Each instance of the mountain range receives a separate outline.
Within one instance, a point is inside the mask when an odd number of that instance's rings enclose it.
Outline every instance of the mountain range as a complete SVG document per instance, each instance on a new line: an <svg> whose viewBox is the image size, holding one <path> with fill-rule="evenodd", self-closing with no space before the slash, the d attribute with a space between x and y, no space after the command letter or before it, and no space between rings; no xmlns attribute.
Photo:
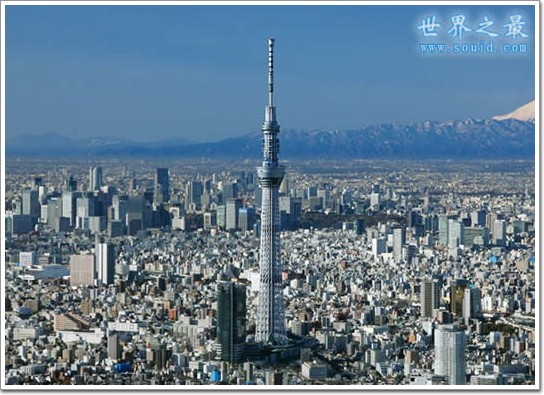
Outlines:
<svg viewBox="0 0 544 395"><path fill-rule="evenodd" d="M330 131L285 129L280 134L280 159L378 159L382 158L411 159L535 159L535 105L533 101L507 114L496 116L489 120L475 119L444 121L429 121L407 124L389 123L364 127L357 130ZM6 156L74 157L154 157L178 159L189 158L247 158L260 159L262 136L258 131L241 136L208 143L194 143L181 139L173 139L148 143L139 143L110 138L77 139L65 137L55 133L33 135L29 134L10 137L6 133Z"/></svg>

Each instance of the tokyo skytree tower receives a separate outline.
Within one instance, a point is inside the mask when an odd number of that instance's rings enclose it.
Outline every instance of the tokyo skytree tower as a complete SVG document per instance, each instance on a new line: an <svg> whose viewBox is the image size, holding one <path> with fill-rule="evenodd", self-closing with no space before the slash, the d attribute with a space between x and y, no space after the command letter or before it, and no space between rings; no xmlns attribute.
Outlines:
<svg viewBox="0 0 544 395"><path fill-rule="evenodd" d="M274 345L285 345L287 341L285 323L285 314L282 290L281 263L279 196L278 190L284 176L285 171L284 167L278 164L279 141L278 136L280 129L276 119L276 114L273 102L273 55L274 39L270 38L268 42L269 49L268 102L265 111L265 119L262 126L263 136L263 159L262 166L257 168L257 172L262 190L261 230L260 247L260 275L259 298L256 325L256 341Z"/></svg>

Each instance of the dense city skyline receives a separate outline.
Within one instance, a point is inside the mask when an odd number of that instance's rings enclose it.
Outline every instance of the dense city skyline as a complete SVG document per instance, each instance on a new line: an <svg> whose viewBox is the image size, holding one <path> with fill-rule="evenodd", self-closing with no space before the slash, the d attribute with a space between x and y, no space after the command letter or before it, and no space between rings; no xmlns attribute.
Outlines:
<svg viewBox="0 0 544 395"><path fill-rule="evenodd" d="M58 133L63 136L85 137L96 136L142 141L165 139L212 141L256 131L265 98L262 73L266 68L266 57L259 53L260 44L269 36L276 36L283 44L278 99L285 105L282 128L343 130L388 122L483 118L507 112L534 99L534 7L526 5L505 6L195 6L20 6L6 5L6 135L8 139L23 134ZM492 38L476 31L484 16L493 19L494 43L526 43L529 51L523 54L472 54L429 56L420 53L419 44L433 42L418 29L425 18L435 15L441 23L442 30L437 42L452 42L449 18L462 12L473 29L458 43L487 42ZM526 37L507 37L506 23L513 14L522 14Z"/></svg>
<svg viewBox="0 0 544 395"><path fill-rule="evenodd" d="M538 384L537 267L534 167L533 161L403 162L384 161L292 162L286 181L280 187L280 224L282 231L282 287L286 305L285 318L291 352L271 360L255 340L259 294L259 234L262 230L260 206L262 195L254 165L215 161L97 161L90 168L87 160L8 160L6 187L6 314L5 384L155 385L199 385L222 384L255 385L406 385L422 388L429 385L515 385L517 390ZM164 185L170 192L165 202Z"/></svg>

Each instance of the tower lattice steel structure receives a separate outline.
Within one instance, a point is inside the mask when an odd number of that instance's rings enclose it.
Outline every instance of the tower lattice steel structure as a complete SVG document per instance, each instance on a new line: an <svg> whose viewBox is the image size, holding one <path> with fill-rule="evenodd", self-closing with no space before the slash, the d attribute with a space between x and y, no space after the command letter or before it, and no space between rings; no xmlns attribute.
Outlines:
<svg viewBox="0 0 544 395"><path fill-rule="evenodd" d="M269 70L268 81L269 91L268 104L265 110L265 119L262 126L263 136L263 166L256 168L262 190L261 232L260 245L260 276L259 299L256 326L256 341L274 345L285 345L287 341L286 333L284 304L282 291L280 229L279 202L278 190L285 173L284 167L278 164L279 141L278 136L280 129L276 119L276 114L273 102L273 55L274 39L270 38L268 42L269 50Z"/></svg>

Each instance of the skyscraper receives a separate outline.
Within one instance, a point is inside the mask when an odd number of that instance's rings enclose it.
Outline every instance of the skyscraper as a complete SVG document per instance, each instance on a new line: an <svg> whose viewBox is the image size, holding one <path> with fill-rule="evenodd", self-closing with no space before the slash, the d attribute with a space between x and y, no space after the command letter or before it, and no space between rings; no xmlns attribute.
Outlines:
<svg viewBox="0 0 544 395"><path fill-rule="evenodd" d="M380 195L380 194L376 192L372 192L370 195L370 205L371 209L375 211L379 211L381 202Z"/></svg>
<svg viewBox="0 0 544 395"><path fill-rule="evenodd" d="M441 280L438 278L431 279L426 279L422 281L421 286L420 296L421 306L421 317L433 317L433 310L438 309L440 305Z"/></svg>
<svg viewBox="0 0 544 395"><path fill-rule="evenodd" d="M216 209L216 220L217 226L218 226L223 229L225 229L226 223L226 206L224 205L218 205Z"/></svg>
<svg viewBox="0 0 544 395"><path fill-rule="evenodd" d="M130 196L127 203L126 216L126 220L127 234L131 235L135 235L140 230L144 229L144 216L145 202L142 196Z"/></svg>
<svg viewBox="0 0 544 395"><path fill-rule="evenodd" d="M246 207L244 208L240 208L238 213L239 213L239 221L238 227L239 227L241 231L245 232L253 230L253 226L255 222L255 208Z"/></svg>
<svg viewBox="0 0 544 395"><path fill-rule="evenodd" d="M217 293L218 306L217 337L218 342L221 346L221 359L231 363L238 362L242 359L243 355L246 333L246 290L244 286L230 282L219 282Z"/></svg>
<svg viewBox="0 0 544 395"><path fill-rule="evenodd" d="M73 177L71 174L69 178L65 182L65 191L73 192L77 191L77 182Z"/></svg>
<svg viewBox="0 0 544 395"><path fill-rule="evenodd" d="M405 229L403 228L394 228L393 231L393 253L395 261L397 262L401 261L402 257L402 249L406 241L406 236Z"/></svg>
<svg viewBox="0 0 544 395"><path fill-rule="evenodd" d="M169 195L169 179L168 168L157 168L155 179L155 193L161 196L163 202L168 202L170 198Z"/></svg>
<svg viewBox="0 0 544 395"><path fill-rule="evenodd" d="M475 227L478 226L485 226L486 224L486 220L487 212L484 210L478 210L470 213L471 222L471 226Z"/></svg>
<svg viewBox="0 0 544 395"><path fill-rule="evenodd" d="M86 194L85 196L77 197L76 200L76 228L81 229L89 229L89 217L95 216L97 211L95 206L97 206L95 197L90 194Z"/></svg>
<svg viewBox="0 0 544 395"><path fill-rule="evenodd" d="M298 225L300 220L302 203L301 198L286 196L279 196L280 214L280 224L282 229L295 229Z"/></svg>
<svg viewBox="0 0 544 395"><path fill-rule="evenodd" d="M102 168L98 166L99 167L90 167L89 172L89 186L88 191L92 192L100 190L100 189L102 185Z"/></svg>
<svg viewBox="0 0 544 395"><path fill-rule="evenodd" d="M48 199L47 206L47 225L51 228L55 229L56 232L68 230L69 226L69 219L62 217L62 201L61 197L52 197ZM34 217L31 216L33 225L34 223Z"/></svg>
<svg viewBox="0 0 544 395"><path fill-rule="evenodd" d="M480 318L482 310L481 303L481 290L472 286L464 290L463 309L463 316L466 323L471 318Z"/></svg>
<svg viewBox="0 0 544 395"><path fill-rule="evenodd" d="M273 102L273 53L274 39L268 39L269 48L268 103L265 110L265 120L262 126L263 135L263 159L262 166L257 168L258 175L262 191L261 229L260 248L260 271L259 304L257 312L256 329L256 341L278 345L287 344L283 295L282 291L280 229L279 204L279 188L285 173L284 167L278 164L279 141L278 136L280 129L276 119L276 114Z"/></svg>
<svg viewBox="0 0 544 395"><path fill-rule="evenodd" d="M114 280L115 266L115 246L109 243L104 241L103 237L97 237L96 240L95 250L96 260L97 278L100 284L108 285L113 284Z"/></svg>
<svg viewBox="0 0 544 395"><path fill-rule="evenodd" d="M449 219L448 224L448 248L453 249L459 247L462 243L464 239L464 230L465 228L462 221L454 219Z"/></svg>
<svg viewBox="0 0 544 395"><path fill-rule="evenodd" d="M493 244L500 246L505 246L506 242L506 221L502 219L498 219L493 222L492 239Z"/></svg>
<svg viewBox="0 0 544 395"><path fill-rule="evenodd" d="M114 332L109 334L107 342L108 358L115 360L119 359L121 355L121 350L119 342L119 335Z"/></svg>
<svg viewBox="0 0 544 395"><path fill-rule="evenodd" d="M354 220L354 230L356 235L363 235L365 231L365 220L361 218L358 218Z"/></svg>
<svg viewBox="0 0 544 395"><path fill-rule="evenodd" d="M449 217L445 214L441 214L439 215L438 216L438 220L439 240L439 244L443 246L447 246L448 244L448 223Z"/></svg>
<svg viewBox="0 0 544 395"><path fill-rule="evenodd" d="M64 191L62 195L62 217L68 218L71 227L75 226L76 218L77 201L78 193L69 191Z"/></svg>
<svg viewBox="0 0 544 395"><path fill-rule="evenodd" d="M445 377L446 383L452 385L461 385L466 384L466 377L465 372L466 368L465 353L466 340L464 331L459 330L456 325L449 324L447 325L440 325L435 332L435 364L434 373Z"/></svg>
<svg viewBox="0 0 544 395"><path fill-rule="evenodd" d="M186 211L193 211L200 210L201 206L201 198L203 191L203 186L201 182L195 181L190 181L186 184L185 207Z"/></svg>
<svg viewBox="0 0 544 395"><path fill-rule="evenodd" d="M468 281L464 279L455 279L450 285L450 312L456 316L461 318L463 307L464 291L468 285Z"/></svg>
<svg viewBox="0 0 544 395"><path fill-rule="evenodd" d="M239 210L242 206L242 203L240 199L228 199L226 203L226 227L225 225L226 230L235 230L239 229Z"/></svg>
<svg viewBox="0 0 544 395"><path fill-rule="evenodd" d="M36 221L40 216L40 206L38 192L37 190L27 189L22 190L22 214L30 215L36 218Z"/></svg>

